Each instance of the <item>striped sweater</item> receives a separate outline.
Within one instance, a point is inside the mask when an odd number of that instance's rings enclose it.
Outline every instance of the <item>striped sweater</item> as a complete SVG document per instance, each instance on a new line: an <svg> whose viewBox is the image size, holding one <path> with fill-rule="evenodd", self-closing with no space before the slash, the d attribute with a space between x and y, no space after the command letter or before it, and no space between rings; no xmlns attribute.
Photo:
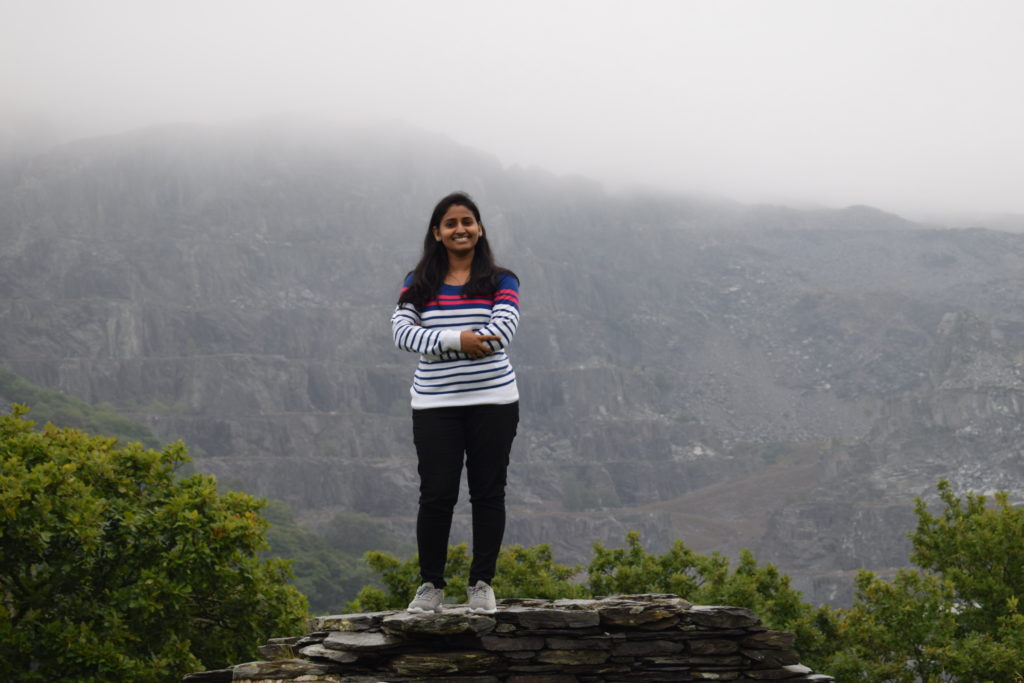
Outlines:
<svg viewBox="0 0 1024 683"><path fill-rule="evenodd" d="M468 299L462 296L463 286L443 285L436 300L429 302L420 312L409 302L397 306L391 318L394 342L398 348L421 354L410 391L412 409L484 404L507 404L518 400L516 377L505 351L516 331L519 320L518 280L510 274L500 278L497 290L492 297ZM474 360L461 351L460 332L473 329L477 334L498 336L501 340L486 342L495 353ZM411 273L403 285L403 292L411 283Z"/></svg>

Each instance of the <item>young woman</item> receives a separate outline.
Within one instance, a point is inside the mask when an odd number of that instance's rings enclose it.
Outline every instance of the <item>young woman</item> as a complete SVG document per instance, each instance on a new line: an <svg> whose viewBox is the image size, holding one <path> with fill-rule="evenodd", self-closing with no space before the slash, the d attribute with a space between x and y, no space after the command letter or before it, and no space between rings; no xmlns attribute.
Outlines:
<svg viewBox="0 0 1024 683"><path fill-rule="evenodd" d="M473 558L469 576L468 603L470 610L494 613L495 599L491 585L505 525L505 483L510 451L518 423L518 392L515 375L505 351L519 323L518 278L510 271L496 266L476 204L465 193L454 193L438 201L429 222L420 261L406 278L392 320L394 343L401 349L421 354L411 389L414 437L420 480L417 538L422 583L408 609L412 612L441 611L445 584L444 573L453 509L456 504L463 464L466 468L472 509Z"/></svg>

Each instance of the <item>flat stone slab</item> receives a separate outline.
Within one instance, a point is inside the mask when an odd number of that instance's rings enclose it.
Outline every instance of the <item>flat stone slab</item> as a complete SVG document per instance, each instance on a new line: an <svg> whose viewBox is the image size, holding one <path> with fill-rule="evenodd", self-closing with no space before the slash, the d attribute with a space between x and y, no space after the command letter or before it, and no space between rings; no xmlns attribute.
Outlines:
<svg viewBox="0 0 1024 683"><path fill-rule="evenodd" d="M433 676L441 674L472 673L484 671L500 662L502 658L489 652L477 651L465 651L461 652L447 652L404 654L396 657L391 661L391 667L398 673L404 675Z"/></svg>
<svg viewBox="0 0 1024 683"><path fill-rule="evenodd" d="M441 636L468 633L480 635L494 630L497 621L492 617L466 611L437 613L396 613L384 618L380 624L386 633L410 636Z"/></svg>
<svg viewBox="0 0 1024 683"><path fill-rule="evenodd" d="M545 647L545 640L543 637L527 636L504 636L486 635L481 638L481 643L484 649L491 651L511 652L516 651L539 650Z"/></svg>
<svg viewBox="0 0 1024 683"><path fill-rule="evenodd" d="M296 659L298 655L297 651L293 645L285 643L268 643L257 648L258 655L265 660L277 660Z"/></svg>
<svg viewBox="0 0 1024 683"><path fill-rule="evenodd" d="M306 657L324 659L344 664L357 662L359 656L354 653L349 651L331 649L318 644L305 647L300 652L302 656Z"/></svg>
<svg viewBox="0 0 1024 683"><path fill-rule="evenodd" d="M614 644L612 648L612 654L616 656L648 656L671 655L681 653L684 649L684 645L680 642L664 640L646 640L644 641L628 641Z"/></svg>
<svg viewBox="0 0 1024 683"><path fill-rule="evenodd" d="M499 611L495 616L498 622L511 622L524 629L565 629L586 628L599 625L600 618L597 612L589 610L559 610L551 608L532 608L512 607Z"/></svg>
<svg viewBox="0 0 1024 683"><path fill-rule="evenodd" d="M536 661L548 664L556 664L565 666L603 664L608 658L610 654L606 651L592 650L547 650L538 654Z"/></svg>
<svg viewBox="0 0 1024 683"><path fill-rule="evenodd" d="M726 606L693 606L682 615L683 620L695 625L707 628L722 629L734 629L761 625L760 619L754 612L745 608Z"/></svg>
<svg viewBox="0 0 1024 683"><path fill-rule="evenodd" d="M232 670L232 681L248 680L252 681L267 680L292 680L304 676L322 676L330 673L329 665L320 664L301 659L279 660L271 662L259 661L246 663L235 666Z"/></svg>
<svg viewBox="0 0 1024 683"><path fill-rule="evenodd" d="M233 679L233 669L220 669L218 670L213 670L188 674L183 677L183 683L230 683Z"/></svg>
<svg viewBox="0 0 1024 683"><path fill-rule="evenodd" d="M597 611L601 623L610 626L638 626L677 619L683 608L678 606L667 604L632 602L624 602L598 606Z"/></svg>
<svg viewBox="0 0 1024 683"><path fill-rule="evenodd" d="M385 617L394 613L389 611L373 612L320 616L312 619L314 631L365 631L378 628Z"/></svg>
<svg viewBox="0 0 1024 683"><path fill-rule="evenodd" d="M794 647L796 639L796 634L792 632L776 631L769 630L750 635L742 640L741 644L745 647L753 649L783 649L788 650Z"/></svg>
<svg viewBox="0 0 1024 683"><path fill-rule="evenodd" d="M404 640L384 633L374 632L330 632L321 645L327 648L339 650L358 652L371 652L389 649L402 644Z"/></svg>

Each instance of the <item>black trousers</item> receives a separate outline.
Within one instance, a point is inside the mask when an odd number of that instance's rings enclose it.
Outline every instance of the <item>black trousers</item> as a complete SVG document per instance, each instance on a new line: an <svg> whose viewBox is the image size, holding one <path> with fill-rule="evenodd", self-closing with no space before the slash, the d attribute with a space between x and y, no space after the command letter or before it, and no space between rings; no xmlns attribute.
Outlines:
<svg viewBox="0 0 1024 683"><path fill-rule="evenodd" d="M413 430L420 480L420 494L417 521L417 541L422 579L440 588L445 586L444 574L453 510L457 501L463 463L466 467L472 514L473 556L469 579L470 586L481 580L491 584L505 527L505 488L510 449L517 430L519 412L517 403L496 405L490 404L413 410Z"/></svg>

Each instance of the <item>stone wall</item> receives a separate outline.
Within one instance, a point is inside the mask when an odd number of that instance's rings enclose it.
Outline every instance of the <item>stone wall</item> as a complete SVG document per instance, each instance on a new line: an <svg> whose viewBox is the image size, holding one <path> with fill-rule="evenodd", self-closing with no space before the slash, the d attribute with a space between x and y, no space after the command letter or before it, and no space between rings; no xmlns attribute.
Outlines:
<svg viewBox="0 0 1024 683"><path fill-rule="evenodd" d="M781 681L796 683L835 681L799 664L792 633L765 629L755 613L743 608L720 606L694 606L672 594L615 596L599 600L561 600L505 599L493 615L474 614L454 605L439 613L376 612L319 617L311 621L312 631L305 636L273 639L258 649L264 660L185 676L185 683L225 683L229 681L330 681L340 683L459 681L466 683L524 683L704 681Z"/></svg>

